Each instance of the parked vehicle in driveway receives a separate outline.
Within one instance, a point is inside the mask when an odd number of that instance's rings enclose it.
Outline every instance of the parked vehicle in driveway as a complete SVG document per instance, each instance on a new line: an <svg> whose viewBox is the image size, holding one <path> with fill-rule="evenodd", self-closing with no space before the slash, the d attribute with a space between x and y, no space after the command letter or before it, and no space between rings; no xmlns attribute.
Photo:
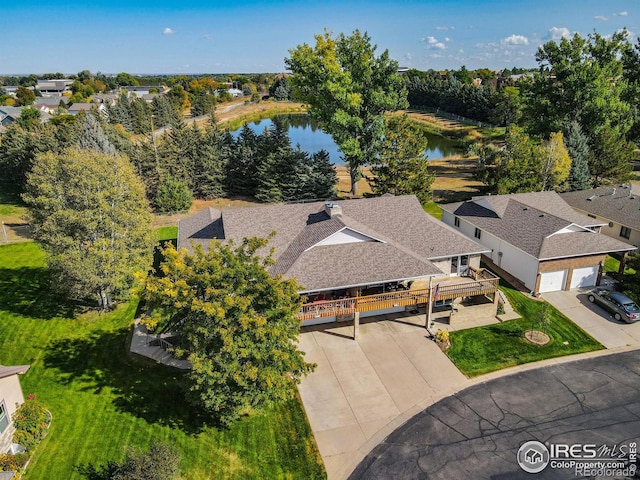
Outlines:
<svg viewBox="0 0 640 480"><path fill-rule="evenodd" d="M622 320L628 323L632 323L636 321L640 320L640 307L632 300L628 297L620 293L603 289L595 289L589 293L588 298L591 303L595 303L603 307L613 314L614 318L619 321Z"/></svg>

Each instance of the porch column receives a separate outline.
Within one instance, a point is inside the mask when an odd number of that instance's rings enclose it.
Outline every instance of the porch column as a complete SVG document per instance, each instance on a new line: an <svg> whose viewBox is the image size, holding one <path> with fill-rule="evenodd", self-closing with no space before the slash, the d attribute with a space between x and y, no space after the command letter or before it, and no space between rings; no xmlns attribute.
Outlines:
<svg viewBox="0 0 640 480"><path fill-rule="evenodd" d="M620 263L619 262L618 274L623 274L626 265L627 257L627 253L629 252L622 252L622 257Z"/></svg>
<svg viewBox="0 0 640 480"><path fill-rule="evenodd" d="M361 312L356 311L354 314L353 333L353 340L357 340L358 335L359 331L359 313Z"/></svg>
<svg viewBox="0 0 640 480"><path fill-rule="evenodd" d="M434 335L433 334L430 329L431 320L432 312L432 283L433 277L429 277L429 293L427 306L426 310L425 327L430 335Z"/></svg>

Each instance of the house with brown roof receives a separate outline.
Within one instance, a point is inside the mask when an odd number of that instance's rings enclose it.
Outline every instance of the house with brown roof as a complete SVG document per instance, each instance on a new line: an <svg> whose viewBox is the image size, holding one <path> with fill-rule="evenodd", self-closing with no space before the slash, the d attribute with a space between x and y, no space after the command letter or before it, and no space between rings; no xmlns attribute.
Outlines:
<svg viewBox="0 0 640 480"><path fill-rule="evenodd" d="M271 268L271 274L294 279L302 286L299 292L306 299L300 315L304 325L346 320L357 322L362 317L415 309L418 304L427 304L476 295L495 295L498 278L480 268L480 255L489 252L487 248L425 213L415 196L385 196L375 198L293 204L275 204L257 207L222 210L208 208L191 217L181 220L179 224L178 247L190 249L195 243L207 246L212 239L238 242L247 237L267 237L274 231L267 248L273 248L274 264Z"/></svg>
<svg viewBox="0 0 640 480"><path fill-rule="evenodd" d="M636 248L597 232L603 225L602 221L576 212L555 192L534 192L517 194L476 197L469 201L442 205L444 222L485 246L489 252L484 255L487 262L500 268L519 280L524 286L536 294L546 292L593 286L598 283L606 254L617 252L628 252Z"/></svg>
<svg viewBox="0 0 640 480"><path fill-rule="evenodd" d="M4 366L0 365L0 453L6 453L11 447L14 429L11 417L22 403L24 403L24 398L18 377L18 375L26 373L30 365L12 366Z"/></svg>
<svg viewBox="0 0 640 480"><path fill-rule="evenodd" d="M633 192L630 185L604 187L568 192L559 195L577 212L588 216L602 223L601 233L636 247L640 246L640 195Z"/></svg>

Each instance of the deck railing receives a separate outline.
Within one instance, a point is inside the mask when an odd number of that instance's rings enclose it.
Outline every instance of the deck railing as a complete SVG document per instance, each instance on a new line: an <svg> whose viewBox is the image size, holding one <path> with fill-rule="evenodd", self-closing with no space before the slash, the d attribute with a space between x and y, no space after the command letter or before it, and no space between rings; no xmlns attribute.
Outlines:
<svg viewBox="0 0 640 480"><path fill-rule="evenodd" d="M303 305L299 314L301 320L353 314L357 312L364 312L406 306L415 306L428 303L429 297L429 288L413 290L403 290L378 294L334 300L319 301ZM490 294L497 290L499 279L486 269L469 269L469 281L448 282L444 279L440 280L434 280L433 287L433 300L444 300L462 297Z"/></svg>

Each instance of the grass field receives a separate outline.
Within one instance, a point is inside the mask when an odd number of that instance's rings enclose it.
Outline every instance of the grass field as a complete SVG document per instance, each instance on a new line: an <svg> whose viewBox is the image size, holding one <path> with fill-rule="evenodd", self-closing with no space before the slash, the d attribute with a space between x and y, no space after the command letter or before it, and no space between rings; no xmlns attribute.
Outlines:
<svg viewBox="0 0 640 480"><path fill-rule="evenodd" d="M178 381L182 372L127 354L127 340L137 306L136 300L125 303L109 314L85 313L72 318L69 311L50 290L42 250L32 241L0 247L0 365L31 364L31 370L20 378L25 396L34 393L54 415L49 435L37 449L23 480L71 480L83 478L72 470L75 464L100 463L123 458L127 446L143 449L153 440L165 441L176 447L182 454L182 477L194 480L216 478L233 479L324 478L325 474L309 427L299 401L295 400L238 422L230 430L218 430L197 416L184 402ZM159 231L158 237L169 237L175 230Z"/></svg>
<svg viewBox="0 0 640 480"><path fill-rule="evenodd" d="M521 318L487 326L452 332L450 335L451 347L446 353L459 369L466 375L471 377L516 365L556 357L602 349L604 347L553 307L549 304L551 323L546 332L552 340L545 345L535 345L524 338L524 333L532 328L543 303L532 299L508 286L500 286L515 310L522 316Z"/></svg>

